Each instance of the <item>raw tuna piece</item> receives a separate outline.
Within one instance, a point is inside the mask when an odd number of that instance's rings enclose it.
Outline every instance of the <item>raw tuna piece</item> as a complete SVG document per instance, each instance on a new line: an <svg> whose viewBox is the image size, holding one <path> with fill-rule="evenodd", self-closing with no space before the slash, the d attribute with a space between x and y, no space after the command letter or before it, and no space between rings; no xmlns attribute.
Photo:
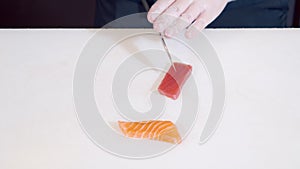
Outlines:
<svg viewBox="0 0 300 169"><path fill-rule="evenodd" d="M182 87L190 75L192 71L192 66L181 63L174 63L175 69L175 71L172 65L164 77L164 78L159 86L158 90L161 94L166 96L174 100L176 100L178 97L180 93Z"/></svg>

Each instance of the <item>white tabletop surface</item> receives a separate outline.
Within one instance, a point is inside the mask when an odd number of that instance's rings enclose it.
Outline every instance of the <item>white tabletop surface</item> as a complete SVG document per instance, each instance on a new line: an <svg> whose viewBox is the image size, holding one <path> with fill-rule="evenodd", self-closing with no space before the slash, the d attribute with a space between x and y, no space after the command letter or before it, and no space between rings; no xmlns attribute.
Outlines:
<svg viewBox="0 0 300 169"><path fill-rule="evenodd" d="M42 168L57 169L75 169L80 168L97 169L107 167L132 169L149 168L167 168L244 169L280 169L284 168L295 169L300 169L300 34L300 30L290 29L282 30L278 29L266 30L254 29L252 30L204 30L205 34L214 46L218 54L224 70L227 87L227 98L226 107L223 118L219 127L214 135L207 143L196 148L184 146L190 152L190 156L181 156L181 152L186 151L180 146L166 154L155 158L143 160L130 160L117 157L103 151L90 141L82 130L76 118L72 95L72 79L77 58L88 39L94 34L96 30L0 30L0 169L38 169Z"/></svg>

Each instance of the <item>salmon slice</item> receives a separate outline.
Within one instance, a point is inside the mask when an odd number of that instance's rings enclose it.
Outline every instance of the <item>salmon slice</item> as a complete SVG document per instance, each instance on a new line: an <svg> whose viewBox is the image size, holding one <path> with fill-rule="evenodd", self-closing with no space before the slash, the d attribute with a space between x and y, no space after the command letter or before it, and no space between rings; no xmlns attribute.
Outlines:
<svg viewBox="0 0 300 169"><path fill-rule="evenodd" d="M152 121L132 122L128 122L118 121L119 126L124 135L128 137L137 138L148 139L162 141L170 143L177 144L181 143L181 138L179 134L175 125L170 121L166 121L152 120Z"/></svg>
<svg viewBox="0 0 300 169"><path fill-rule="evenodd" d="M192 66L181 63L175 63L177 62L174 63L175 71L172 65L170 68L159 86L158 90L161 94L166 96L174 100L175 100L179 97L180 91L182 87L190 75L192 71Z"/></svg>

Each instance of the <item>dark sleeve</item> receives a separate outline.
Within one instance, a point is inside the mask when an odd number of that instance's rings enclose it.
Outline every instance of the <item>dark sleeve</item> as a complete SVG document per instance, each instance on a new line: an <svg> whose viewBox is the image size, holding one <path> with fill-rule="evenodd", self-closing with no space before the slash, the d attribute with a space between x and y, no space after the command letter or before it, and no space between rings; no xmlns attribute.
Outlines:
<svg viewBox="0 0 300 169"><path fill-rule="evenodd" d="M95 26L98 27L102 27L107 24L116 19L133 14L138 13L146 12L144 7L141 2L141 0L96 0L96 7ZM150 6L156 1L154 0L148 0Z"/></svg>
<svg viewBox="0 0 300 169"><path fill-rule="evenodd" d="M115 18L116 5L114 0L96 0L96 10L95 23L95 27L101 27L107 23L113 21Z"/></svg>
<svg viewBox="0 0 300 169"><path fill-rule="evenodd" d="M216 28L250 28L259 27L263 28L268 27L287 27L287 16L289 9L288 0L236 0L228 4L225 9L217 19L207 27ZM95 24L96 27L101 27L110 22L121 17L136 13L145 12L145 10L140 0L97 0L97 4ZM147 0L151 6L156 0Z"/></svg>
<svg viewBox="0 0 300 169"><path fill-rule="evenodd" d="M287 18L289 7L288 0L237 0L229 3L226 7L220 16L212 23L207 27L216 28L256 28L279 27L287 27Z"/></svg>

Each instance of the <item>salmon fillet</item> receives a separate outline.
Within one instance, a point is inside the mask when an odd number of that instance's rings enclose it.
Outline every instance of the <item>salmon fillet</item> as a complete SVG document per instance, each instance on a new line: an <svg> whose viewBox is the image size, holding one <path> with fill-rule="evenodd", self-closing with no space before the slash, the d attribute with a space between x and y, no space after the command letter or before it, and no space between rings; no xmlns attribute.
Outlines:
<svg viewBox="0 0 300 169"><path fill-rule="evenodd" d="M158 88L158 90L161 94L166 96L174 100L176 100L178 97L180 93L180 91L182 87L190 75L192 71L192 66L181 63L176 63L176 62L172 64L174 64L175 70L174 70L173 66L171 66Z"/></svg>
<svg viewBox="0 0 300 169"><path fill-rule="evenodd" d="M137 138L148 139L162 141L170 143L177 144L181 143L181 138L179 134L175 125L170 121L164 121L155 120L151 121L133 122L128 122L118 121L119 126L124 135L128 137Z"/></svg>

